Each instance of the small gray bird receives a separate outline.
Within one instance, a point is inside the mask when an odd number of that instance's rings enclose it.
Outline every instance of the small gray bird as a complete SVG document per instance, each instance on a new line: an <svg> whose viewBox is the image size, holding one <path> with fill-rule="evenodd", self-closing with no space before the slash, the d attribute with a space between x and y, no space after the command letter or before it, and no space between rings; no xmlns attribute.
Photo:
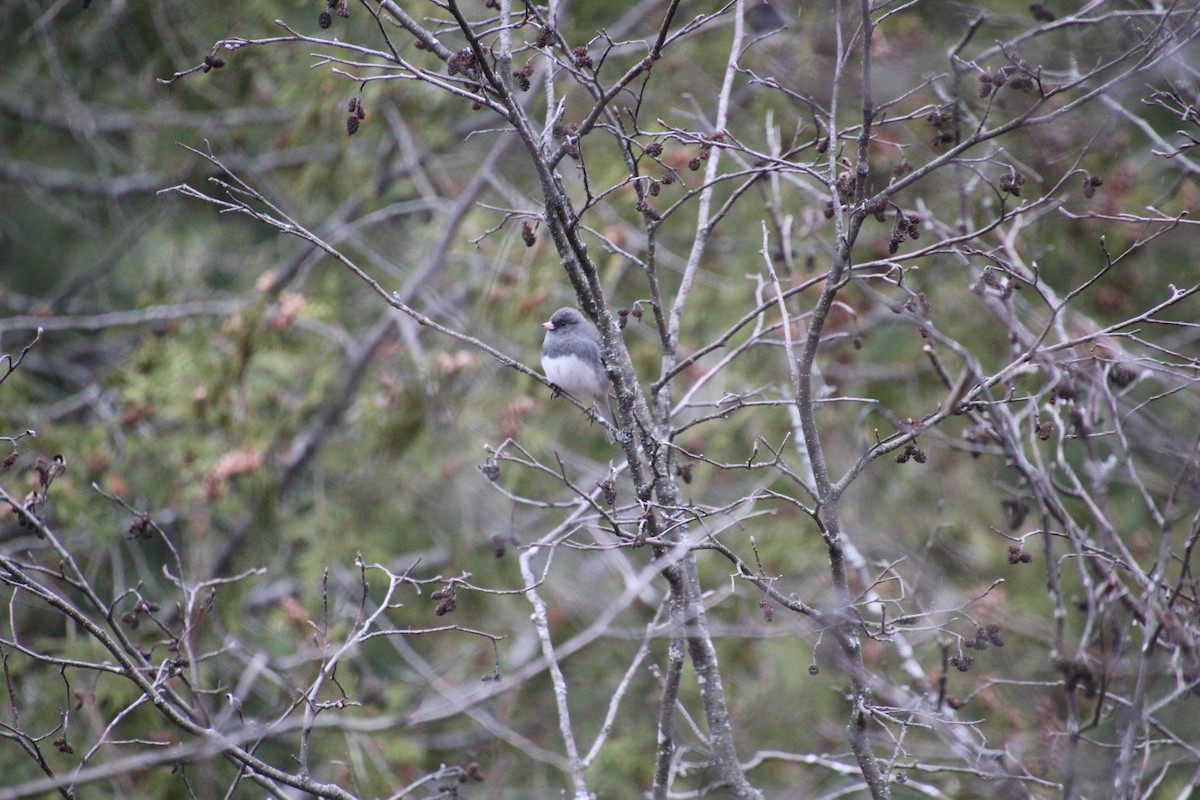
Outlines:
<svg viewBox="0 0 1200 800"><path fill-rule="evenodd" d="M575 309L564 307L555 312L548 322L541 324L546 331L541 353L541 362L547 377L557 392L565 392L583 404L591 403L593 412L608 404L609 379L604 368L602 343L598 330ZM606 426L605 435L611 441L611 434Z"/></svg>

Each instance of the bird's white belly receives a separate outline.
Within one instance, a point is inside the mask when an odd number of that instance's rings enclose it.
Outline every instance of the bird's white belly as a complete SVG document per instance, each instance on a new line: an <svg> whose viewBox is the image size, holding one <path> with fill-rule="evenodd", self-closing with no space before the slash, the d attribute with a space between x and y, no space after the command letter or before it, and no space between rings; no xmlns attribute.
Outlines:
<svg viewBox="0 0 1200 800"><path fill-rule="evenodd" d="M544 360L543 364L548 380L583 403L605 393L606 388L599 378L595 369L583 360L573 355Z"/></svg>

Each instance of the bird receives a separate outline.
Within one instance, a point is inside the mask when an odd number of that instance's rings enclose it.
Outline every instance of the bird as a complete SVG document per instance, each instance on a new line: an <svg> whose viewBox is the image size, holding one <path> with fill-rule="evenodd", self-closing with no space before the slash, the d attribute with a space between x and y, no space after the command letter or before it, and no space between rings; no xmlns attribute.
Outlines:
<svg viewBox="0 0 1200 800"><path fill-rule="evenodd" d="M610 383L603 360L603 346L598 330L574 308L564 307L556 311L542 326L546 331L541 353L542 366L555 394L566 393L581 403L592 405L593 421L601 405L608 405ZM612 441L612 434L605 425L606 438Z"/></svg>

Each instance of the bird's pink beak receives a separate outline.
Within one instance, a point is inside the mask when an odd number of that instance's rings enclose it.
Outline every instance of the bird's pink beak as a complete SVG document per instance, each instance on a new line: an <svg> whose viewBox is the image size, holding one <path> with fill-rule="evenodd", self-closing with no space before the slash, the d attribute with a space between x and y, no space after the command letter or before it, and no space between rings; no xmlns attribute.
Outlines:
<svg viewBox="0 0 1200 800"><path fill-rule="evenodd" d="M548 331L553 330L554 326L552 322L548 321L541 324L541 326Z"/></svg>

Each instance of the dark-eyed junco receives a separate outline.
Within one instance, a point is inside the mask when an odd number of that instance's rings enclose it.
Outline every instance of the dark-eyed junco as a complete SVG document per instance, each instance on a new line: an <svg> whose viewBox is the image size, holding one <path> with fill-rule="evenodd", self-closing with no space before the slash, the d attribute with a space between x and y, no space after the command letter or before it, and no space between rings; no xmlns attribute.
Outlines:
<svg viewBox="0 0 1200 800"><path fill-rule="evenodd" d="M546 331L541 353L541 363L548 379L557 389L570 395L583 404L591 403L594 411L608 405L608 394L610 383L603 364L603 349L600 336L595 326L573 308L565 307L555 312L549 320L541 325ZM605 435L611 440L611 434L606 426Z"/></svg>

